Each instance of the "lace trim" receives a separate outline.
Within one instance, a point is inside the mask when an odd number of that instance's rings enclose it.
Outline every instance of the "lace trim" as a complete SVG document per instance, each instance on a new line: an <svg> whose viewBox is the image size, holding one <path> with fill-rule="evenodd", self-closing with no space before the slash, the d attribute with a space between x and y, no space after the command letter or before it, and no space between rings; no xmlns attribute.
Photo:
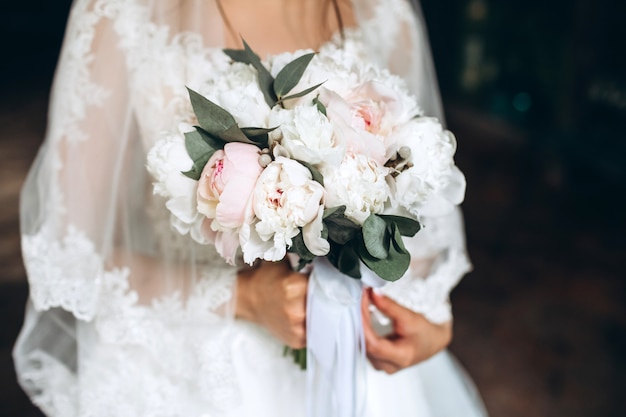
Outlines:
<svg viewBox="0 0 626 417"><path fill-rule="evenodd" d="M81 332L80 385L76 388L76 376L57 360L39 351L30 352L19 359L24 365L20 371L20 380L38 406L51 416L138 415L187 417L190 406L180 404L181 398L197 407L199 416L201 410L227 410L240 396L231 355L231 321L222 315L233 295L237 270L222 263L200 265L200 276L189 296L184 299L179 292L157 299L145 306L137 304L138 294L130 289L128 278L131 272L128 268L103 272L102 260L85 234L71 226L61 241L51 240L45 231L33 236L23 236L24 254L31 285L31 295L35 309L41 311L54 307L62 307L81 320L92 320L90 324L76 323L87 331ZM89 411L80 409L81 404L89 407Z"/></svg>
<svg viewBox="0 0 626 417"><path fill-rule="evenodd" d="M73 313L77 318L87 321L93 318L97 310L100 291L100 284L105 274L112 279L117 273L102 271L102 259L95 252L93 244L83 233L70 226L65 237L59 241L51 240L47 228L37 234L22 237L22 252L30 284L30 296L37 311L41 311L56 307L60 307Z"/></svg>
<svg viewBox="0 0 626 417"><path fill-rule="evenodd" d="M405 307L422 314L431 322L439 324L452 320L452 314L449 299L449 293L465 274L471 270L471 265L464 251L456 248L448 251L433 268L433 272L427 277L405 277L382 288L383 293Z"/></svg>
<svg viewBox="0 0 626 417"><path fill-rule="evenodd" d="M31 401L47 415L52 416L77 416L77 385L76 376L54 358L41 351L35 351L26 356L26 369L18 373L20 383L30 395Z"/></svg>

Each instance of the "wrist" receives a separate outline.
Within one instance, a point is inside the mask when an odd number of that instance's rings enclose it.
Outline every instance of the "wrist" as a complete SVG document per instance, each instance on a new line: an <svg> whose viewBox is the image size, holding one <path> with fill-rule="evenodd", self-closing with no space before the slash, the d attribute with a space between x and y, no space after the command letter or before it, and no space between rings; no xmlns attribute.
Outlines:
<svg viewBox="0 0 626 417"><path fill-rule="evenodd" d="M252 282L252 269L246 269L238 272L237 279L235 314L236 318L254 322L256 315L254 312L254 292L251 288Z"/></svg>

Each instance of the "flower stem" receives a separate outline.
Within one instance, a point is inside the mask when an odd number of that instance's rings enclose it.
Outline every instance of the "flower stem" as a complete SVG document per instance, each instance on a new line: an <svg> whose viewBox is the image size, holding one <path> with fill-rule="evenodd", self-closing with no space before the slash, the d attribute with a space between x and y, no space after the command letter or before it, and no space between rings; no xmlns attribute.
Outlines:
<svg viewBox="0 0 626 417"><path fill-rule="evenodd" d="M295 349L291 348L285 345L283 352L283 356L291 355L294 361L299 366L301 370L306 370L307 364L307 348Z"/></svg>

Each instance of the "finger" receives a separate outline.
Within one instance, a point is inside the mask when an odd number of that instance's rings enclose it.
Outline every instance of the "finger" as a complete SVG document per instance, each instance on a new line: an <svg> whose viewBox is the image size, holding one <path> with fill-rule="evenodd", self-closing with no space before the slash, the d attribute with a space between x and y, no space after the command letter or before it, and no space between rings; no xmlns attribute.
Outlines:
<svg viewBox="0 0 626 417"><path fill-rule="evenodd" d="M366 342L366 346L371 344L375 344L384 338L377 334L373 327L371 322L370 301L369 292L371 292L371 288L369 288L364 290L362 297L361 307L362 319L364 334Z"/></svg>
<svg viewBox="0 0 626 417"><path fill-rule="evenodd" d="M367 354L382 359L390 361L396 361L400 355L394 341L390 340L375 333L374 329L369 325L364 325L363 328Z"/></svg>
<svg viewBox="0 0 626 417"><path fill-rule="evenodd" d="M368 292L368 289L364 289L362 294L361 301L361 307L362 319L364 327L366 326L370 326L371 328L371 321L369 308L370 304Z"/></svg>
<svg viewBox="0 0 626 417"><path fill-rule="evenodd" d="M371 357L368 356L368 358L373 367L377 370L386 372L388 374L392 374L398 371L400 368L393 364L386 361Z"/></svg>
<svg viewBox="0 0 626 417"><path fill-rule="evenodd" d="M372 302L383 314L387 316L394 321L398 318L402 317L407 314L406 308L397 303L390 298L384 295L378 293L374 291L370 291L370 298Z"/></svg>
<svg viewBox="0 0 626 417"><path fill-rule="evenodd" d="M282 288L285 298L289 300L296 300L301 301L305 304L308 287L308 281L306 277L296 273L293 273L288 276L282 279L280 284Z"/></svg>
<svg viewBox="0 0 626 417"><path fill-rule="evenodd" d="M286 343L287 346L294 349L301 349L305 347L306 347L306 339L303 337L291 337Z"/></svg>
<svg viewBox="0 0 626 417"><path fill-rule="evenodd" d="M368 317L368 318L363 320L363 327L364 337L366 344L366 348L369 353L370 348L371 349L379 343L382 338L376 334L374 330ZM369 311L362 311L362 315L369 316Z"/></svg>

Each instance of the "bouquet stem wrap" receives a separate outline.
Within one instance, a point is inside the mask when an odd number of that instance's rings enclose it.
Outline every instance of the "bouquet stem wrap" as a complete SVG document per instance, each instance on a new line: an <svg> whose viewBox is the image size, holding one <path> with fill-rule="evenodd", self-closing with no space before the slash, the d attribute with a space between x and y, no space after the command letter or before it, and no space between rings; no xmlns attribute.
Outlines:
<svg viewBox="0 0 626 417"><path fill-rule="evenodd" d="M307 308L307 417L326 417L331 416L356 417L362 414L365 389L365 345L362 326L361 310L362 282L343 274L333 267L325 257L319 257L314 260L314 267L309 280Z"/></svg>

